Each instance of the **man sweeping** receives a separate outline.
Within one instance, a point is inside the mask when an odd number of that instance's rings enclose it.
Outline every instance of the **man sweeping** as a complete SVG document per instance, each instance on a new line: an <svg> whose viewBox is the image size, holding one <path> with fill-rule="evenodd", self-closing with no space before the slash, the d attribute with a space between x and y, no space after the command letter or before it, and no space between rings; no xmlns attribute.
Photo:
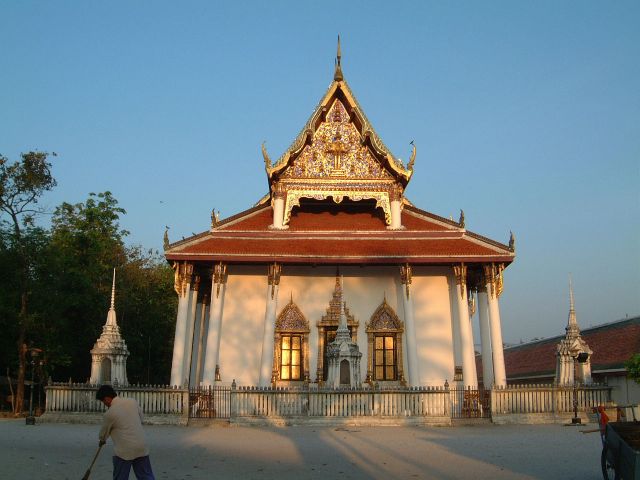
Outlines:
<svg viewBox="0 0 640 480"><path fill-rule="evenodd" d="M149 450L146 443L142 426L142 412L135 399L118 397L113 388L108 385L102 385L96 393L96 398L102 402L108 409L104 416L102 427L99 434L99 446L104 445L110 435L114 443L113 470L113 480L127 480L132 466L137 480L155 480L149 458Z"/></svg>

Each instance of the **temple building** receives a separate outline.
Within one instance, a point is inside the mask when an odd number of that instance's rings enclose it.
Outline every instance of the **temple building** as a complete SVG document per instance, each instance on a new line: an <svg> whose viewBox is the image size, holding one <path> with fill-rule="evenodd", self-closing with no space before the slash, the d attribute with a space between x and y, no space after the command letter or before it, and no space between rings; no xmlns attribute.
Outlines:
<svg viewBox="0 0 640 480"><path fill-rule="evenodd" d="M515 259L513 235L507 245L466 230L463 212L457 222L417 208L403 194L414 173L416 146L407 164L392 154L375 132L343 76L339 43L333 81L292 145L274 162L263 144L262 151L269 192L252 207L222 220L213 212L208 230L170 245L165 233L165 256L175 269L175 290L179 298L170 384L175 385L211 385L219 381L248 386L297 386L311 384L328 387L384 385L393 386L442 386L447 382L477 388L472 321L476 311L482 347L484 385L506 385L499 302L503 284L503 270Z"/></svg>

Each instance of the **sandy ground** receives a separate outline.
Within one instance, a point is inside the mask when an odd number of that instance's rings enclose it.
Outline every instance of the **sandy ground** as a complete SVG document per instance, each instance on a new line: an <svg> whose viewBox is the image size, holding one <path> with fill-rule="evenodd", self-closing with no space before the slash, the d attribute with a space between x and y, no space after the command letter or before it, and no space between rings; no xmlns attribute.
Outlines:
<svg viewBox="0 0 640 480"><path fill-rule="evenodd" d="M593 427L567 427L559 425L438 427L244 427L219 425L203 427L144 426L151 449L151 461L157 479L408 479L600 479L600 439L597 433L582 434L581 430ZM0 419L0 477L4 479L81 479L96 451L98 425L43 424L27 427L22 419ZM91 479L111 479L112 446L110 441L102 451L92 471Z"/></svg>

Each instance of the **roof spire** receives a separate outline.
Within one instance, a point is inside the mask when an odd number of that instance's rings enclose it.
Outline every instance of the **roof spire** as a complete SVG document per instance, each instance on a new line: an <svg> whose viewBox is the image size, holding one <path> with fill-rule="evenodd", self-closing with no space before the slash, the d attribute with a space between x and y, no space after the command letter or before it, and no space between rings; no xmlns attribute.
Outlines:
<svg viewBox="0 0 640 480"><path fill-rule="evenodd" d="M337 53L335 63L334 81L342 81L343 79L343 74L341 68L341 53L340 40L340 36L338 35L337 49Z"/></svg>

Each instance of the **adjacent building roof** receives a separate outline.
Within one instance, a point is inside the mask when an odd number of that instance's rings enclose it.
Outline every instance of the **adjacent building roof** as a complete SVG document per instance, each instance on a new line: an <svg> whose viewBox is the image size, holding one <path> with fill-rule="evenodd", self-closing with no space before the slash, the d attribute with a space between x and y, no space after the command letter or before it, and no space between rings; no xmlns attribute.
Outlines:
<svg viewBox="0 0 640 480"><path fill-rule="evenodd" d="M640 352L640 316L635 317L581 330L581 336L593 351L591 359L591 369L593 374L624 370L624 362L634 354ZM547 379L555 376L557 346L565 335L560 335L555 337L506 348L504 350L505 367L508 381ZM478 371L479 377L483 376L480 361Z"/></svg>

